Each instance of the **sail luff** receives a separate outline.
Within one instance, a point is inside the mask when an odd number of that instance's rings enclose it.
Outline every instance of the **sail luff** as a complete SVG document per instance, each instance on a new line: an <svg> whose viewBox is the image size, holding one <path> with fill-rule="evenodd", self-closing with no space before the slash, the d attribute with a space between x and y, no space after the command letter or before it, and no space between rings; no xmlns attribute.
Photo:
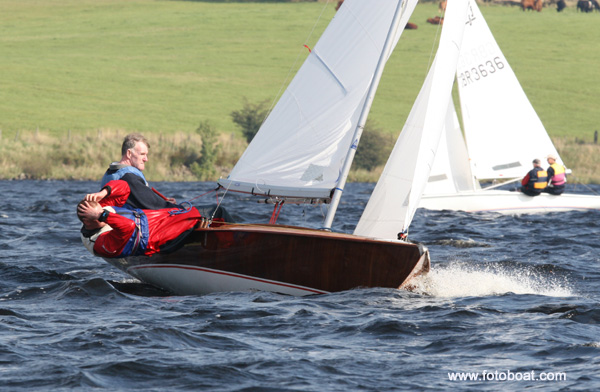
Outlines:
<svg viewBox="0 0 600 392"><path fill-rule="evenodd" d="M385 42L374 73L373 79L371 83L354 132L351 145L346 156L339 180L332 197L330 206L324 222L324 229L330 229L337 210L354 157L369 113L388 57L394 45L393 41L400 24L405 7L408 0L399 0Z"/></svg>

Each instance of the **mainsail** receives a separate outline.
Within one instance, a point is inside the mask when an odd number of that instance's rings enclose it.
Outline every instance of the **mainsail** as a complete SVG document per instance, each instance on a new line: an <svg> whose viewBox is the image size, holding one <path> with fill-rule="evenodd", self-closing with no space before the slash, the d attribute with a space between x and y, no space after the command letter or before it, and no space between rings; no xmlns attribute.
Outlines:
<svg viewBox="0 0 600 392"><path fill-rule="evenodd" d="M438 51L436 57L389 159L354 232L358 235L389 239L397 239L399 233L407 231L418 206L430 172L438 146L450 98L467 12L467 2L448 2Z"/></svg>
<svg viewBox="0 0 600 392"><path fill-rule="evenodd" d="M375 3L362 0L347 0L338 12L236 165L227 179L219 179L219 184L228 190L271 196L329 199L339 180L341 167L352 142L352 137L369 87L399 0L380 0ZM406 0L407 4L400 23L405 26L418 0ZM399 29L394 39L394 47L403 30Z"/></svg>
<svg viewBox="0 0 600 392"><path fill-rule="evenodd" d="M468 5L470 9L463 39L456 73L466 142L471 160L474 175L479 179L520 178L532 168L531 163L534 158L543 158L550 154L558 154L544 127L493 36L475 1L471 0Z"/></svg>

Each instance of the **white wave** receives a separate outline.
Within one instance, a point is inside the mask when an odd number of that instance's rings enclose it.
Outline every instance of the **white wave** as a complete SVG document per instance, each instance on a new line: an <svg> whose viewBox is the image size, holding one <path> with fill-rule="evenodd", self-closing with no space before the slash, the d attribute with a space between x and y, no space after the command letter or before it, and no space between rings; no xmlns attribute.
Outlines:
<svg viewBox="0 0 600 392"><path fill-rule="evenodd" d="M437 297L458 297L481 296L500 295L508 293L523 294L532 294L556 297L566 297L575 295L566 279L560 279L554 276L548 276L549 272L534 271L529 268L520 267L508 268L496 265L484 265L457 263L447 265L439 265L433 266L430 272L413 280L414 292Z"/></svg>

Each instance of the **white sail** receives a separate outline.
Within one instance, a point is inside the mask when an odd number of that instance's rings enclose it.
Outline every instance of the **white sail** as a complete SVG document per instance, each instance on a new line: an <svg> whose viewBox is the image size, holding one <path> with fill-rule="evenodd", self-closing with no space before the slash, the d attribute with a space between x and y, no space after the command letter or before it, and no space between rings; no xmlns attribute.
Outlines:
<svg viewBox="0 0 600 392"><path fill-rule="evenodd" d="M518 178L522 177L532 168L531 161L536 158L544 159L550 153L558 155L556 150L534 109L527 98L514 73L495 40L475 1L471 0L469 18L466 25L457 70L457 78L465 136L474 174L479 179Z"/></svg>
<svg viewBox="0 0 600 392"><path fill-rule="evenodd" d="M352 141L352 136L379 58L396 8L399 0L346 0L255 137L232 171L228 178L219 180L219 184L230 190L263 195L311 198L329 198L338 181L341 168ZM401 26L405 26L418 0L407 0L407 5L401 20ZM403 29L399 29L394 41L395 46Z"/></svg>
<svg viewBox="0 0 600 392"><path fill-rule="evenodd" d="M389 159L354 232L358 235L389 239L397 239L400 232L406 232L417 208L431 170L442 131L449 102L467 13L467 2L452 1L448 3L439 48L432 66Z"/></svg>
<svg viewBox="0 0 600 392"><path fill-rule="evenodd" d="M444 126L435 158L425 190L424 194L428 195L435 194L451 194L464 191L472 191L480 188L479 182L473 177L469 161L468 153L460 127L458 118L452 97L450 98Z"/></svg>

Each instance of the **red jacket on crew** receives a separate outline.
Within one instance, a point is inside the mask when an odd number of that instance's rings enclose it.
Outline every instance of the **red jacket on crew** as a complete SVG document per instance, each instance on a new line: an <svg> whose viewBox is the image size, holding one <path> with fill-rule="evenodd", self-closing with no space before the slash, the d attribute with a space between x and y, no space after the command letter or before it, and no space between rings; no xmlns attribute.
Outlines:
<svg viewBox="0 0 600 392"><path fill-rule="evenodd" d="M194 227L201 217L200 212L194 207L187 211L176 208L170 208L155 210L142 210L147 218L147 244L144 250L144 255L150 255L159 251L161 246L167 242L174 239L184 232ZM110 211L105 221L113 230L104 228L88 238L94 241L93 250L96 255L107 257L117 257L136 233L136 222L129 218ZM118 180L113 180L104 185L109 189L109 194L99 202L102 207L116 206L121 208L129 196L130 189L126 181Z"/></svg>

